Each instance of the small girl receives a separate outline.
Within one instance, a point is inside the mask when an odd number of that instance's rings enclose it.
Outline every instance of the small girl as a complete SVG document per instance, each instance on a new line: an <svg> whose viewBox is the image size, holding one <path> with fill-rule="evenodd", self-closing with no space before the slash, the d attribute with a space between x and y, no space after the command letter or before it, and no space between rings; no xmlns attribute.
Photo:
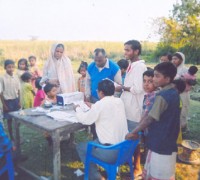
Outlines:
<svg viewBox="0 0 200 180"><path fill-rule="evenodd" d="M29 70L28 67L28 63L27 59L21 58L18 62L18 69L17 74L21 82L22 82L21 79L22 74L23 74Z"/></svg>
<svg viewBox="0 0 200 180"><path fill-rule="evenodd" d="M45 94L43 90L42 91L42 86L40 84L41 78L37 78L35 81L35 86L37 89L37 90L34 100L34 107L36 107L40 106L43 102L45 98Z"/></svg>
<svg viewBox="0 0 200 180"><path fill-rule="evenodd" d="M57 89L56 85L48 83L48 84L45 85L44 90L44 91L46 95L45 101L43 101L43 102L42 106L43 105L48 102L49 103L53 104L51 105L57 104L57 97L56 99L57 93ZM47 141L48 141L48 145L51 146L52 146L52 138L50 134L46 132L45 131L44 135Z"/></svg>
<svg viewBox="0 0 200 180"><path fill-rule="evenodd" d="M85 93L86 78L86 74L88 65L87 62L82 61L79 67L78 72L80 75L81 73L81 77L79 77L78 82L78 91L81 92Z"/></svg>
<svg viewBox="0 0 200 180"><path fill-rule="evenodd" d="M34 94L33 88L31 84L31 80L32 76L29 72L25 72L21 77L22 81L23 81L21 89L22 89L22 108L26 109L28 108L32 108L33 106L33 101L35 93Z"/></svg>
<svg viewBox="0 0 200 180"><path fill-rule="evenodd" d="M36 57L35 56L31 56L27 59L29 60L30 69L29 67L30 72L32 75L31 83L35 91L36 91L35 82L36 79L40 77L41 77L40 71L39 70L36 64Z"/></svg>
<svg viewBox="0 0 200 180"><path fill-rule="evenodd" d="M57 104L57 89L56 85L48 83L49 84L46 84L44 88L44 93L45 91L46 96L45 100L43 104L46 102L48 102L52 104L52 105Z"/></svg>

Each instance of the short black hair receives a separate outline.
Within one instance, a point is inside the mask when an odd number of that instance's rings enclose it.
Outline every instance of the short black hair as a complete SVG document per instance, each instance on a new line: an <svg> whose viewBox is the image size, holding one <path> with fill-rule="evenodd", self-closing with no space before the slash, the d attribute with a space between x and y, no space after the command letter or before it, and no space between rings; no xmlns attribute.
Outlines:
<svg viewBox="0 0 200 180"><path fill-rule="evenodd" d="M20 60L19 58L18 65L18 70L19 68L19 64L22 62L24 62L26 67L25 71L26 70L28 70L28 63L27 59L23 58L21 58Z"/></svg>
<svg viewBox="0 0 200 180"><path fill-rule="evenodd" d="M60 43L61 44L57 44L56 48L60 47L63 48L64 51L64 45Z"/></svg>
<svg viewBox="0 0 200 180"><path fill-rule="evenodd" d="M101 54L102 52L103 56L106 56L106 51L102 48L96 48L94 51L95 56L98 56L100 52Z"/></svg>
<svg viewBox="0 0 200 180"><path fill-rule="evenodd" d="M88 63L84 61L81 61L81 63L78 69L78 73L80 73L81 68L85 68L87 71Z"/></svg>
<svg viewBox="0 0 200 180"><path fill-rule="evenodd" d="M42 78L40 77L38 77L35 81L35 87L39 90L43 89L42 88L42 85L41 87L40 82Z"/></svg>
<svg viewBox="0 0 200 180"><path fill-rule="evenodd" d="M170 53L163 53L160 57L164 56L168 56L167 57L169 60L170 62L172 59L172 54Z"/></svg>
<svg viewBox="0 0 200 180"><path fill-rule="evenodd" d="M117 63L120 68L121 69L125 69L126 70L128 68L129 64L128 60L124 59L122 59L117 62Z"/></svg>
<svg viewBox="0 0 200 180"><path fill-rule="evenodd" d="M28 60L33 59L37 60L35 59L37 59L36 56L31 55L31 56L28 57Z"/></svg>
<svg viewBox="0 0 200 180"><path fill-rule="evenodd" d="M55 87L56 87L56 85L49 83L47 83L44 88L44 92L47 94L49 92Z"/></svg>
<svg viewBox="0 0 200 180"><path fill-rule="evenodd" d="M115 89L114 83L110 80L106 79L104 81L103 79L100 83L99 81L98 87L98 91L102 91L103 92L105 96L110 96L114 95Z"/></svg>
<svg viewBox="0 0 200 180"><path fill-rule="evenodd" d="M173 80L172 83L175 84L176 89L177 89L180 94L183 93L186 87L186 84L184 80L180 79L175 79L177 80Z"/></svg>
<svg viewBox="0 0 200 180"><path fill-rule="evenodd" d="M143 77L146 76L150 77L154 77L154 70L148 70L143 73Z"/></svg>
<svg viewBox="0 0 200 180"><path fill-rule="evenodd" d="M169 77L170 78L170 82L172 82L174 79L177 73L177 68L170 62L164 62L162 63L161 63L155 66L154 71L157 71L165 76L165 77Z"/></svg>
<svg viewBox="0 0 200 180"><path fill-rule="evenodd" d="M188 72L192 75L196 74L198 70L199 69L195 66L190 66Z"/></svg>
<svg viewBox="0 0 200 180"><path fill-rule="evenodd" d="M6 59L4 62L4 68L5 70L7 66L11 64L14 65L15 65L15 62L14 61L10 59Z"/></svg>
<svg viewBox="0 0 200 180"><path fill-rule="evenodd" d="M26 72L22 74L21 77L22 81L26 82L27 81L31 79L32 77L31 73L27 72Z"/></svg>
<svg viewBox="0 0 200 180"><path fill-rule="evenodd" d="M138 56L139 55L140 55L142 50L141 43L139 41L135 40L130 40L124 43L126 44L123 45L131 45L131 48L134 50L139 50Z"/></svg>

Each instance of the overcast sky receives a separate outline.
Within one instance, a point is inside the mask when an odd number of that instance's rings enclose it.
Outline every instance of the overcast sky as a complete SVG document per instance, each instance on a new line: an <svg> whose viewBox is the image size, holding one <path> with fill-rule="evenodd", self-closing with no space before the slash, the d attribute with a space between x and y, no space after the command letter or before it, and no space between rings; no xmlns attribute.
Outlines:
<svg viewBox="0 0 200 180"><path fill-rule="evenodd" d="M151 31L151 23L152 18L164 16L168 16L176 0L0 0L0 40L5 39L12 39L16 40L23 39L30 39L30 36L38 36L39 39L44 40L88 40L105 41L125 41L129 39L147 40L147 38ZM154 37L151 41L156 41Z"/></svg>

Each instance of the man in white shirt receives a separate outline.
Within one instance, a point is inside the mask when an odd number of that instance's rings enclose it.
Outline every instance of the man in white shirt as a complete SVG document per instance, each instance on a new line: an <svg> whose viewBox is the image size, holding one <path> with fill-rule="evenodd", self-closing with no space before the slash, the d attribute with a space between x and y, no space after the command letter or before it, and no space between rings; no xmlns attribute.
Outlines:
<svg viewBox="0 0 200 180"><path fill-rule="evenodd" d="M114 83L109 80L102 80L98 85L98 94L100 101L91 106L90 110L84 113L80 107L76 107L76 116L79 122L86 125L90 125L95 123L96 127L97 137L99 138L94 142L104 145L111 145L119 143L123 141L128 131L124 105L121 99L113 96L115 90ZM97 148L93 148L93 155L106 162L111 163L116 161L118 154L118 150L104 150ZM87 142L77 144L77 151L83 163L85 161L87 149ZM90 167L89 176L91 180L96 180L103 179L99 173L95 164L91 164Z"/></svg>
<svg viewBox="0 0 200 180"><path fill-rule="evenodd" d="M141 45L139 41L134 40L130 40L124 44L125 58L129 60L130 60L130 64L127 70L126 75L124 82L124 86L119 86L117 90L122 91L123 91L121 98L123 101L125 106L126 116L128 123L128 129L130 133L139 123L141 119L143 103L144 96L143 81L143 74L147 69L145 63L145 61L139 59L139 55L141 54ZM134 160L134 176L136 177L142 173L141 167L140 164L140 152L139 148L135 151Z"/></svg>

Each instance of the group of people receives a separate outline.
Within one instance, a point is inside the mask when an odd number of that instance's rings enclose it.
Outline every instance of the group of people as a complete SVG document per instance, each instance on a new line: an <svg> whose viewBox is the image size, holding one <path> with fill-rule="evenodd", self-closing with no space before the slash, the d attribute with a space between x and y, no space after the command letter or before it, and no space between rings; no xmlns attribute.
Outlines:
<svg viewBox="0 0 200 180"><path fill-rule="evenodd" d="M134 154L134 176L136 177L142 174L144 179L175 179L175 169L177 145L181 140L181 130L187 129L187 120L189 105L189 94L191 87L195 85L196 79L195 75L198 70L196 66L191 66L188 70L184 65L185 61L185 57L183 53L177 51L174 55L164 54L160 59L160 63L152 69L145 66L145 61L140 59L142 48L140 42L136 40L129 40L124 45L124 53L125 59L121 59L117 63L108 58L104 49L100 48L95 49L94 54L94 61L88 65L87 62L82 61L78 70L80 75L76 89L75 81L70 59L64 53L65 48L63 44L56 44L52 46L50 55L43 68L43 74L38 68L35 56L31 56L27 59L20 59L18 62L18 68L17 75L14 74L15 65L13 60L5 60L4 66L5 74L0 80L0 90L4 116L7 120L10 139L14 141L12 130L12 119L9 114L9 112L43 105L47 101L56 104L56 95L59 93L71 93L77 90L84 93L85 97L85 103L90 107L89 111L85 112L78 106L74 107L78 121L83 124L91 126L94 142L105 145L112 145L121 142L126 139L134 139L138 138L138 133L142 130L145 141L145 146L148 150L145 166L143 172L140 163L140 147L138 146ZM97 148L93 150L93 154L99 158L109 163L116 161L118 151L104 151ZM85 161L88 142L77 144L77 151L82 161ZM90 169L90 180L103 179L95 164L91 164Z"/></svg>

